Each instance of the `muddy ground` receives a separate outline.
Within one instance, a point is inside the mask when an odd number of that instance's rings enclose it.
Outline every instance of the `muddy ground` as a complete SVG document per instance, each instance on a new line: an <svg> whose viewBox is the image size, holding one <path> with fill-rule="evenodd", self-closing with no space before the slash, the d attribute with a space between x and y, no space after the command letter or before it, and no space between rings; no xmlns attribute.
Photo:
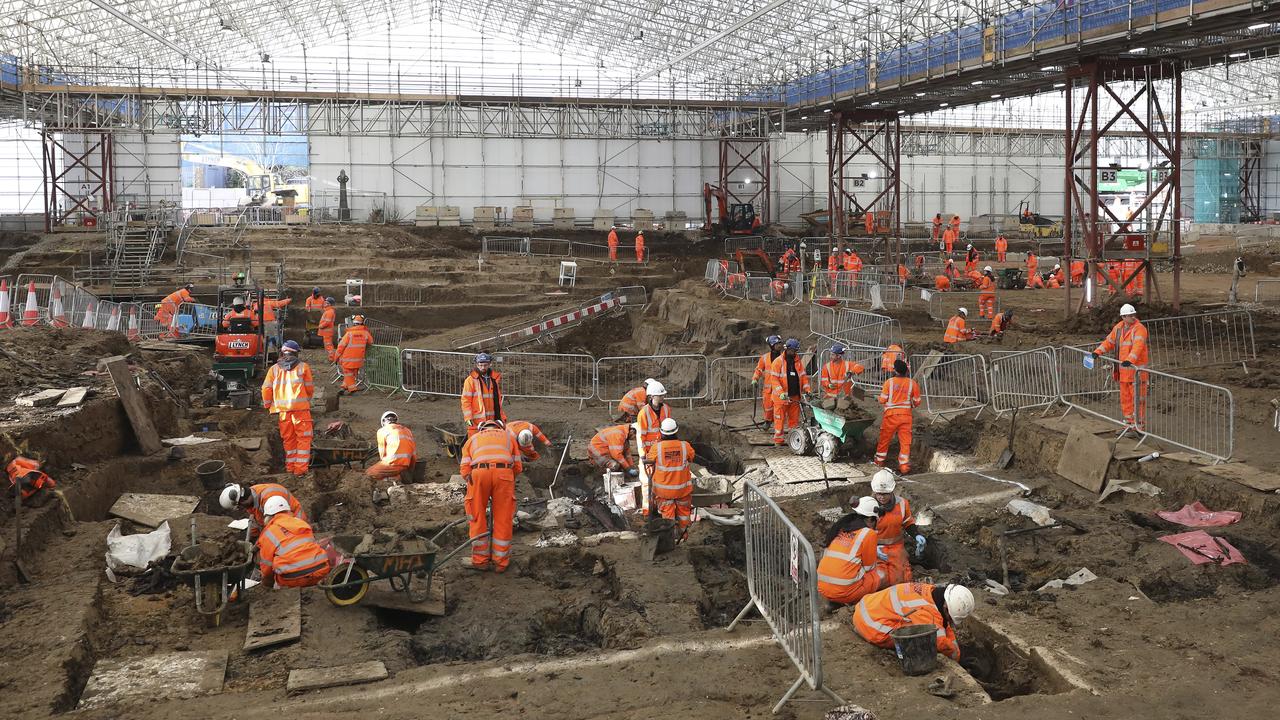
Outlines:
<svg viewBox="0 0 1280 720"><path fill-rule="evenodd" d="M315 416L318 430L338 420L371 439L382 411L393 407L417 436L426 482L392 494L391 505L377 506L359 468L327 467L300 479L280 474L282 453L270 419L260 412L187 407L205 369L160 353L138 353L134 361L179 389L173 399L155 379L142 382L151 408L163 417L164 438L195 432L267 439L253 452L223 442L189 448L181 459L139 456L113 392L65 417L18 418L5 432L45 452L76 519L52 501L23 514L31 539L23 556L34 582L8 580L0 591L1 711L11 717L43 717L73 709L95 662L183 650L227 650L230 657L224 693L199 700L151 702L79 713L85 717L258 716L339 717L376 708L381 717L491 716L652 718L676 712L707 718L766 717L796 671L758 620L728 635L722 631L747 601L742 531L697 522L687 543L653 563L642 561L633 539L585 540L607 528L578 511L558 530L522 528L508 574L473 573L452 560L439 571L447 612L442 618L368 607L335 608L316 589L303 592L303 639L272 650L244 652L247 604L234 603L215 626L195 611L193 590L159 574L110 582L101 570L109 507L122 492L182 493L200 497L196 518L200 537L229 537L222 525L231 518L194 473L195 464L213 458L225 461L227 480L283 482L301 498L320 534L389 530L432 536L463 516L460 487L449 483L457 468L432 427L460 427L457 398L403 400L369 392L342 398L339 411ZM965 666L943 665L960 690L951 701L925 694L926 678L903 678L891 653L868 647L849 630L847 609L827 614L823 634L828 685L884 718L1116 718L1267 717L1274 700L1277 617L1276 499L1177 462L1114 463L1113 476L1146 480L1164 490L1158 498L1119 493L1104 502L1054 474L1065 438L1060 432L1026 421L1015 432L1015 464L1003 476L1027 483L1031 499L1088 531L1044 530L1007 538L1001 564L1000 532L1029 527L1029 520L983 506L942 518L915 573L938 582L1010 581L1008 596L978 591L979 611L961 630ZM486 285L468 236L452 231L347 231L258 233L298 268L301 286L346 272L308 259L339 246L357 259L398 253L384 269L416 282L434 274L451 290L423 307L366 308L367 315L414 326L408 346L448 349L458 339L531 312L532 292L549 287L549 261L513 261L513 275ZM648 310L593 321L539 349L607 355L690 352L721 356L757 353L766 334L808 336L807 309L723 300L702 285L697 250L682 249L644 269L588 268L582 293L612 284L645 284L653 300ZM1198 499L1216 509L1240 509L1244 520L1217 532L1249 557L1249 565L1194 566L1156 537L1177 530L1153 514ZM1273 387L1274 316L1255 313L1260 362L1237 384L1237 446L1243 459L1269 468L1273 431L1263 413ZM1064 328L1059 295L1003 292L1001 301L1027 311L1001 349L1096 341L1111 323L1108 310ZM914 452L921 471L947 457L980 467L994 460L993 438L1004 438L1007 424L984 417L918 427ZM744 433L724 430L751 422L751 408L675 404L675 415L696 447L716 450L728 471L756 452ZM537 421L556 443L587 438L610 420L604 404L510 399L509 416ZM42 363L44 356L78 341L50 331L25 331L22 358L38 365L18 383L60 382L93 365L93 357L122 350L108 340L79 346L73 360ZM289 670L375 660L384 662L393 679L369 686L290 696L283 689ZM848 502L850 491L817 492L783 504L810 543L818 543L827 525L816 513ZM523 508L537 514L559 461L559 446L532 464L516 490ZM938 342L942 331L917 301L895 311L911 350ZM1222 274L1188 273L1183 286L1194 307L1210 307L1224 290ZM830 707L805 689L778 717L818 718ZM572 457L555 481L559 494L596 483ZM1038 591L1043 583L1083 568L1100 578L1076 589ZM1209 367L1194 376L1229 383L1236 369ZM189 542L186 517L172 521L175 551ZM320 382L331 378L321 351L306 351ZM439 539L447 549L465 541L465 530L454 526ZM12 537L13 518L4 517L0 537ZM11 549L0 549L9 576Z"/></svg>

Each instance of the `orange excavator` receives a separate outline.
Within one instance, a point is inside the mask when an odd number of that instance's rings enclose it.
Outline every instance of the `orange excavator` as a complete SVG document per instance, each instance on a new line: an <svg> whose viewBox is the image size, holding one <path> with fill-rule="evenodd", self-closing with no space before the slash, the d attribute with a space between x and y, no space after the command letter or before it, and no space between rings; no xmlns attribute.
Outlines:
<svg viewBox="0 0 1280 720"><path fill-rule="evenodd" d="M762 249L755 248L751 249L738 249L735 253L735 259L742 273L773 276L775 269L775 263ZM753 267L749 268L747 264L748 258L751 258ZM755 266L756 261L758 261L758 267Z"/></svg>
<svg viewBox="0 0 1280 720"><path fill-rule="evenodd" d="M719 186L704 182L705 220L703 230L707 232L713 232L718 228L723 232L729 234L748 235L756 232L761 224L751 203L739 203L729 204L727 192ZM718 212L716 216L712 216L712 202L714 198Z"/></svg>

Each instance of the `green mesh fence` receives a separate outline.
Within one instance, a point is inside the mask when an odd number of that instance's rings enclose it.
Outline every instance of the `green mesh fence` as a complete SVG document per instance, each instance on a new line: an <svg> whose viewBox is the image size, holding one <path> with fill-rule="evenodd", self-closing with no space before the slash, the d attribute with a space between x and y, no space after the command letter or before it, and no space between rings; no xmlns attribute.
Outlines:
<svg viewBox="0 0 1280 720"><path fill-rule="evenodd" d="M386 390L397 391L401 389L401 372L400 351L398 347L374 344L366 350L365 364L363 369L365 382L371 387Z"/></svg>
<svg viewBox="0 0 1280 720"><path fill-rule="evenodd" d="M1197 157L1194 167L1195 186L1193 218L1196 223L1235 223L1240 221L1242 207L1239 195L1239 183L1240 161L1238 157L1221 157L1232 153L1232 148L1215 140L1199 140L1197 144Z"/></svg>

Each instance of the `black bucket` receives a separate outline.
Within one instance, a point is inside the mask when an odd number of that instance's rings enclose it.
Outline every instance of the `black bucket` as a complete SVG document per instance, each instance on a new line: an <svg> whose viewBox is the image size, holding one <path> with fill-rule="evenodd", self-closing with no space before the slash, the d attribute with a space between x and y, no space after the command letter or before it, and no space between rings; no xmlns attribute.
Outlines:
<svg viewBox="0 0 1280 720"><path fill-rule="evenodd" d="M933 671L937 666L936 647L937 627L932 624L914 624L900 627L890 632L903 673L909 676L923 675Z"/></svg>
<svg viewBox="0 0 1280 720"><path fill-rule="evenodd" d="M220 460L207 460L196 466L195 472L206 491L218 490L225 486L225 463Z"/></svg>

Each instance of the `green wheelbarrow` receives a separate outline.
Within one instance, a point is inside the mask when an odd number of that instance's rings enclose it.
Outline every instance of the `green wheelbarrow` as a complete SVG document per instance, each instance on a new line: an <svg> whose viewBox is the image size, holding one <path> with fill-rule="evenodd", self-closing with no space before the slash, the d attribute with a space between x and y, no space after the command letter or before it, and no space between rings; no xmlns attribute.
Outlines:
<svg viewBox="0 0 1280 720"><path fill-rule="evenodd" d="M833 462L837 457L857 454L861 447L863 432L875 422L873 417L852 418L805 403L803 407L809 411L802 414L801 425L791 431L787 439L789 448L795 455L815 455L824 462Z"/></svg>

